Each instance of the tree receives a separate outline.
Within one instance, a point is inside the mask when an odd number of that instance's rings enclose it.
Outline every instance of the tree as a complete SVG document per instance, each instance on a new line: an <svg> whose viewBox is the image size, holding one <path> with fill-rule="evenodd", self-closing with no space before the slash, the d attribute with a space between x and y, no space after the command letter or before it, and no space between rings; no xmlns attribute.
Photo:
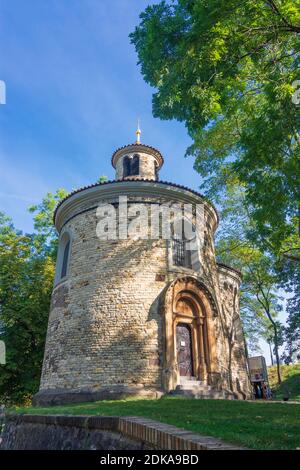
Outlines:
<svg viewBox="0 0 300 470"><path fill-rule="evenodd" d="M257 350L259 338L263 338L273 343L278 371L278 381L281 382L280 371L279 347L281 340L281 334L282 328L276 319L278 313L282 307L281 299L278 293L278 274L275 268L277 260L269 253L263 252L253 241L252 236L255 225L249 213L245 200L245 191L243 187L238 185L236 180L232 180L222 195L222 229L216 237L216 251L218 260L241 270L242 274L240 309L249 350Z"/></svg>
<svg viewBox="0 0 300 470"><path fill-rule="evenodd" d="M211 196L217 197L233 176L244 186L246 204L255 224L255 237L269 250L299 260L300 206L300 115L291 98L295 92L293 84L299 77L300 53L300 0L248 0L241 2L234 0L176 0L170 3L164 2L148 7L141 15L141 22L130 37L137 51L142 73L146 81L158 90L153 95L153 115L165 119L176 119L185 123L193 142L186 154L195 156L195 168L204 178L203 189Z"/></svg>
<svg viewBox="0 0 300 470"><path fill-rule="evenodd" d="M48 319L50 300L53 284L57 243L57 235L53 228L52 218L54 208L58 201L65 196L66 191L60 190L54 195L48 193L40 205L30 209L35 213L35 222L36 234L25 234L15 229L10 219L0 212L0 340L4 341L6 346L6 365L0 365L0 399L8 403L20 403L25 402L38 390Z"/></svg>
<svg viewBox="0 0 300 470"><path fill-rule="evenodd" d="M281 341L281 325L276 318L278 314L282 309L281 299L278 295L278 278L274 269L274 261L254 247L249 244L248 246L242 246L235 249L234 254L235 264L239 266L243 273L243 280L241 294L241 306L242 318L247 314L248 320L256 316L260 330L260 334L267 339L270 337L270 327L272 328L273 334L274 350L276 359L278 383L281 383L279 348Z"/></svg>
<svg viewBox="0 0 300 470"><path fill-rule="evenodd" d="M55 208L61 200L67 197L68 193L65 189L61 188L54 193L47 193L40 204L31 206L28 209L30 213L34 214L34 227L36 234L35 240L37 248L45 253L48 253L55 261L57 252L57 233L53 221L53 216Z"/></svg>
<svg viewBox="0 0 300 470"><path fill-rule="evenodd" d="M273 353L274 345L274 335L272 329L273 328L266 328L266 331L264 335L265 339L269 346L270 358L271 360L271 364L273 367L274 363Z"/></svg>
<svg viewBox="0 0 300 470"><path fill-rule="evenodd" d="M101 175L98 179L98 181L97 182L101 184L107 182L108 180L107 176L103 175Z"/></svg>
<svg viewBox="0 0 300 470"><path fill-rule="evenodd" d="M289 294L286 304L287 318L286 325L283 332L282 343L284 346L284 351L282 357L285 363L289 364L289 363L300 360L300 269L299 265L291 260L285 262L284 266L280 266L280 275L282 284Z"/></svg>

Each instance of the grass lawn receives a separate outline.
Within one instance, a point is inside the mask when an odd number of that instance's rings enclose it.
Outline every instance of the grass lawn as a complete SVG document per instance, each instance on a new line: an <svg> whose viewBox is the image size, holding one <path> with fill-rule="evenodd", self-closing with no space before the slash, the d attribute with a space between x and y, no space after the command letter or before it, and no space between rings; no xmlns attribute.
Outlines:
<svg viewBox="0 0 300 470"><path fill-rule="evenodd" d="M300 363L296 364L286 365L281 366L282 383L278 387L277 382L277 375L276 366L268 367L268 372L269 380L271 388L275 390L275 399L282 399L283 395L286 390L288 391L290 400L300 400Z"/></svg>
<svg viewBox="0 0 300 470"><path fill-rule="evenodd" d="M10 411L21 413L47 414L102 415L131 416L142 416L150 418L203 434L221 438L227 441L255 449L293 449L300 448L300 405L296 404L252 402L221 400L200 400L170 397L164 397L158 400L131 399L114 401L105 401L63 406L43 408L15 408Z"/></svg>

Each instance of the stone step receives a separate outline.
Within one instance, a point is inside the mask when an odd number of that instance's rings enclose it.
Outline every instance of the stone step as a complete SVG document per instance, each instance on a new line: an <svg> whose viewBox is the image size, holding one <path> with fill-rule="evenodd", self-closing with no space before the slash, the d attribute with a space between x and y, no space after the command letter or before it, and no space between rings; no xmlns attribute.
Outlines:
<svg viewBox="0 0 300 470"><path fill-rule="evenodd" d="M194 381L198 381L196 377L192 376L180 376L180 382L184 382L189 381L187 382Z"/></svg>
<svg viewBox="0 0 300 470"><path fill-rule="evenodd" d="M180 377L180 384L204 384L204 382L197 379L198 378L192 377L190 378Z"/></svg>
<svg viewBox="0 0 300 470"><path fill-rule="evenodd" d="M186 384L184 383L195 384L203 384L206 382L195 379L191 380L192 379L180 379L180 383Z"/></svg>
<svg viewBox="0 0 300 470"><path fill-rule="evenodd" d="M212 387L206 384L202 381L196 380L196 378L193 380L181 377L180 380L180 384L175 388L178 390L196 390L194 389L201 391L208 390L212 389L210 388Z"/></svg>
<svg viewBox="0 0 300 470"><path fill-rule="evenodd" d="M183 384L177 385L176 390L204 390L208 391L211 390L211 386L210 386L203 384L188 384L187 383Z"/></svg>
<svg viewBox="0 0 300 470"><path fill-rule="evenodd" d="M181 396L190 398L201 399L235 399L234 395L231 393L224 390L219 390L205 389L199 390L194 388L192 389L181 389L175 388L177 389L173 391L170 393L174 396Z"/></svg>

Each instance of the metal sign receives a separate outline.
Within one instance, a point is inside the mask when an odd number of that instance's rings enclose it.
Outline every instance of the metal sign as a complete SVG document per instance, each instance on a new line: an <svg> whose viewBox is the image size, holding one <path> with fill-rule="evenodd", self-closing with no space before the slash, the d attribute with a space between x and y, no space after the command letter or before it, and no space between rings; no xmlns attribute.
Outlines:
<svg viewBox="0 0 300 470"><path fill-rule="evenodd" d="M266 365L265 358L262 356L257 356L248 359L249 366L250 378L251 382L268 382L268 378Z"/></svg>

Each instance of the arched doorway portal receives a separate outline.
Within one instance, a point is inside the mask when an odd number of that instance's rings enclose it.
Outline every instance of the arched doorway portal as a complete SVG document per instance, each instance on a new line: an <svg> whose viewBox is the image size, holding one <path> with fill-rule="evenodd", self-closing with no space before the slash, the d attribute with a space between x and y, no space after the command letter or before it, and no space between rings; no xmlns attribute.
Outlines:
<svg viewBox="0 0 300 470"><path fill-rule="evenodd" d="M194 377L206 384L212 383L212 376L216 371L215 349L216 345L214 327L214 318L217 314L217 307L211 295L205 286L196 279L188 277L178 279L171 284L168 289L165 298L165 374L165 381L164 385L167 391L174 389L180 382L180 377Z"/></svg>
<svg viewBox="0 0 300 470"><path fill-rule="evenodd" d="M188 289L179 290L176 294L174 299L173 322L176 335L174 330L174 338L176 342L176 360L179 377L183 375L189 376L183 372L183 368L179 366L179 362L184 356L188 362L189 351L188 350L189 346L182 345L185 351L182 350L177 342L177 331L178 325L185 325L189 329L191 338L190 343L190 354L192 365L192 372L190 375L202 381L207 382L207 374L210 369L210 347L208 339L207 322L207 312L199 294L201 292L195 292L195 285L192 291L190 285Z"/></svg>

